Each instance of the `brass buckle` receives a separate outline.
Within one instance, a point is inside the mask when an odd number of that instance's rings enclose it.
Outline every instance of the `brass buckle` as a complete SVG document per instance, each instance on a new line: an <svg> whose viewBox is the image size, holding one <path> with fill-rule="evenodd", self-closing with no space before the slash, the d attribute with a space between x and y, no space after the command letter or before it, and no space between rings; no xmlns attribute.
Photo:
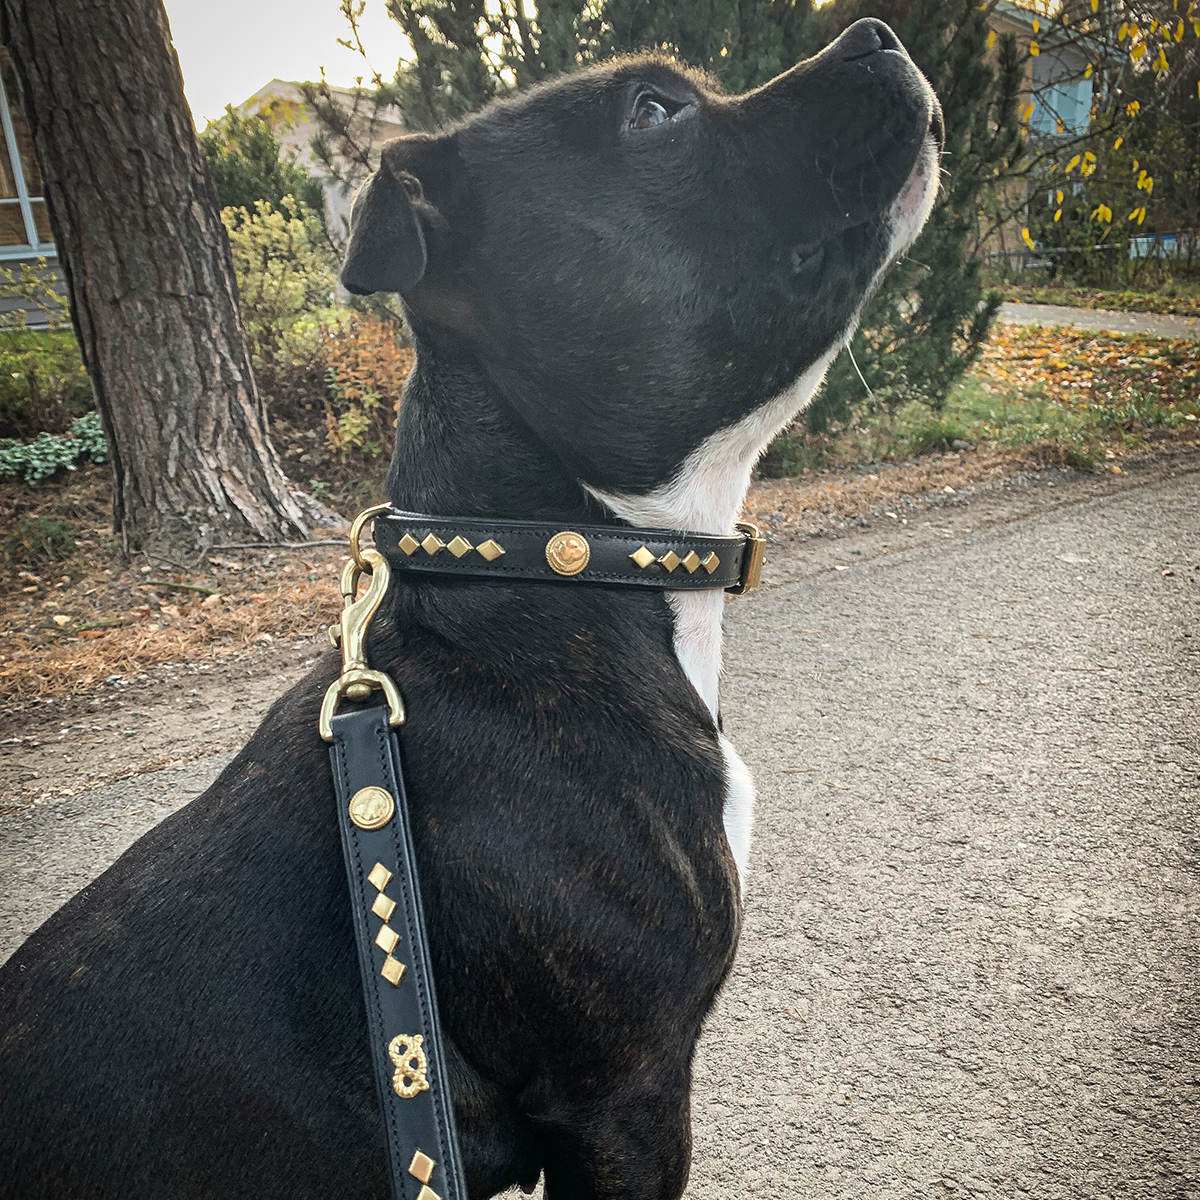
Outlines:
<svg viewBox="0 0 1200 1200"><path fill-rule="evenodd" d="M403 702L395 682L386 674L369 668L366 659L365 643L370 624L386 593L390 582L390 570L384 557L375 549L358 550L357 539L362 525L370 515L388 507L384 505L366 511L357 518L351 532L351 560L347 562L341 577L341 589L344 603L339 626L330 626L330 640L342 647L343 665L341 675L328 688L322 703L319 720L319 732L324 741L333 742L332 720L342 698L354 701L366 700L374 690L383 690L388 706L390 727L399 727L405 718ZM363 572L369 572L370 584L361 599L357 597L358 585Z"/></svg>
<svg viewBox="0 0 1200 1200"><path fill-rule="evenodd" d="M744 594L759 584L766 551L766 540L755 523L747 522L736 522L736 529L747 537L743 555L738 583L725 589L729 593L737 595Z"/></svg>

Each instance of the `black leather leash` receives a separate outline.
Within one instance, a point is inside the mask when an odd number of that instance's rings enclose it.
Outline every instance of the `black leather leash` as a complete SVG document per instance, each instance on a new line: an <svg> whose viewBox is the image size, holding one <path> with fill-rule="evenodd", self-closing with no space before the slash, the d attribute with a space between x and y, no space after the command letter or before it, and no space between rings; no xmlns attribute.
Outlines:
<svg viewBox="0 0 1200 1200"><path fill-rule="evenodd" d="M467 1200L455 1126L396 737L389 726L387 708L376 706L334 716L331 754L377 1090L385 1126L393 1196L407 1200Z"/></svg>
<svg viewBox="0 0 1200 1200"><path fill-rule="evenodd" d="M645 586L666 590L723 589L740 594L758 583L765 543L755 525L740 525L737 536L724 537L602 526L553 527L542 523L449 518L398 512L382 504L360 514L350 529L350 559L342 575L343 612L329 634L344 656L342 673L326 692L319 719L321 737L332 744L330 753L377 1091L384 1122L393 1200L468 1200L457 1137L395 728L404 723L404 704L392 678L367 666L365 643L370 623L387 591L393 569L431 574ZM339 713L341 700L363 701L382 690L386 705ZM359 549L358 538L367 520L383 517L375 524L376 549ZM371 577L365 595L357 596L362 575Z"/></svg>
<svg viewBox="0 0 1200 1200"><path fill-rule="evenodd" d="M386 592L390 574L385 560L375 550L358 551L356 530L351 542L353 558L341 576L344 605L337 638L343 652L343 672L327 693L318 724L323 738L332 743L330 754L377 1092L383 1118L393 1200L467 1200L422 907L398 742L394 731L404 720L404 708L393 680L367 667L364 644L370 623ZM381 689L388 704L338 714L340 699L364 700ZM356 591L365 566L371 573L368 590L360 600Z"/></svg>

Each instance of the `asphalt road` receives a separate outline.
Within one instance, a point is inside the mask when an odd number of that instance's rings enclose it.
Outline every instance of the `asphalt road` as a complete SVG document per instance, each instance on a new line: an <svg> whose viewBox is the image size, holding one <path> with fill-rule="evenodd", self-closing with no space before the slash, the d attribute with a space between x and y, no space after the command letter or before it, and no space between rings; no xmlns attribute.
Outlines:
<svg viewBox="0 0 1200 1200"><path fill-rule="evenodd" d="M1067 325L1082 329L1128 334L1136 333L1180 339L1200 340L1200 319L1179 315L1130 312L1062 306L1010 302L1001 305L1000 316L1002 320L1019 324Z"/></svg>
<svg viewBox="0 0 1200 1200"><path fill-rule="evenodd" d="M760 801L745 926L735 970L696 1054L694 1200L757 1194L782 1198L1027 1196L1042 1200L1200 1196L1195 1103L1198 1081L1197 810L1200 799L1200 474L1193 474L863 561L847 540L842 569L806 576L806 547L775 548L763 590L729 607L725 726L759 779ZM146 827L197 792L226 760L224 755L3 819L4 952Z"/></svg>

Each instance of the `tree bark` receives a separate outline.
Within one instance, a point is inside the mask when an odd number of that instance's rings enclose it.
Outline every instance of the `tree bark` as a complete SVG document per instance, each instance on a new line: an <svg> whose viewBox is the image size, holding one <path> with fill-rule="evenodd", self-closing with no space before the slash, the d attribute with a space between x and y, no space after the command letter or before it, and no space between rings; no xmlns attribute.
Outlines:
<svg viewBox="0 0 1200 1200"><path fill-rule="evenodd" d="M215 542L305 538L311 522L338 519L307 496L291 490L267 434L266 418L245 347L228 240L220 220L216 194L199 148L162 0L0 0L0 39L10 52L21 87L24 109L42 172L48 208L70 294L72 316L109 444L115 486L114 523L125 550L199 548Z"/></svg>

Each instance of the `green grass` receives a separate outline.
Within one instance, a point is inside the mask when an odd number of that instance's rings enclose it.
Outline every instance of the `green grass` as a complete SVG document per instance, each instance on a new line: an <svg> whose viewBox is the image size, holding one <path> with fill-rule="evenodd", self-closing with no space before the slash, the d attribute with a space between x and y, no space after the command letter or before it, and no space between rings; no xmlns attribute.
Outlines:
<svg viewBox="0 0 1200 1200"><path fill-rule="evenodd" d="M998 278L992 285L1011 301L1089 308L1101 308L1114 310L1190 316L1200 316L1200 281L1168 279L1158 286L1148 285L1143 289L1106 289L1060 284L1015 282Z"/></svg>
<svg viewBox="0 0 1200 1200"><path fill-rule="evenodd" d="M1038 443L1055 462L1084 471L1096 469L1110 448L1137 448L1152 429L1200 428L1197 402L1171 403L1158 388L1124 395L1117 403L1069 406L1044 396L1036 385L1022 391L1000 388L979 371L961 379L940 412L934 412L914 401L893 412L861 417L853 427L824 435L810 435L795 425L774 443L760 464L759 475L766 477L794 476L826 468L845 470L877 462L918 458L958 449L1018 449Z"/></svg>

